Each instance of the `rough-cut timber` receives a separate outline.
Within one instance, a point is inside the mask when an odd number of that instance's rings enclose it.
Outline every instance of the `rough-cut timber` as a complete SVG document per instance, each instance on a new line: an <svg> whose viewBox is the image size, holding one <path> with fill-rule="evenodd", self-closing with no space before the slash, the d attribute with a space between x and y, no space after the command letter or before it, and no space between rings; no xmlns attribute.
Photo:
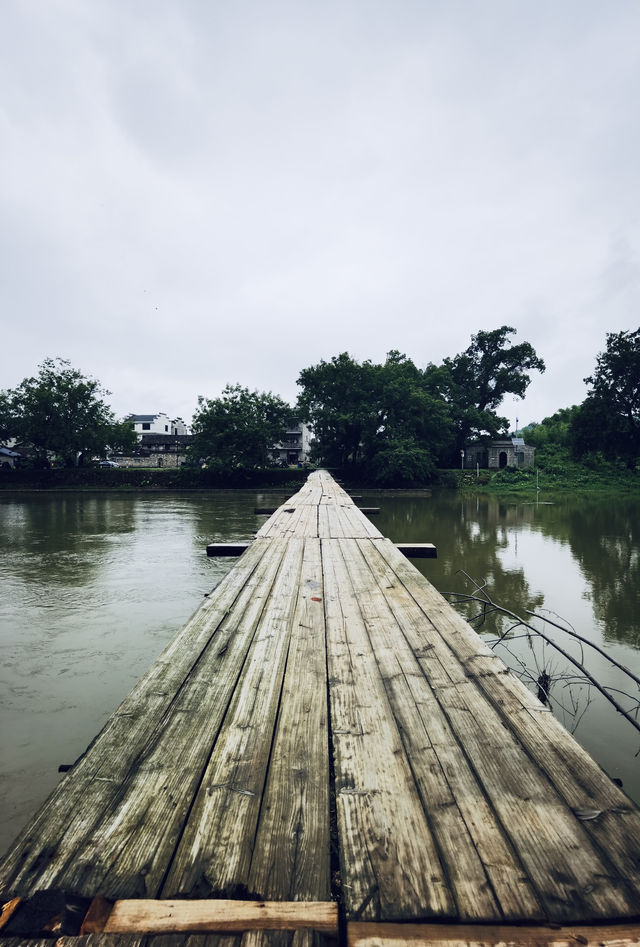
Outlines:
<svg viewBox="0 0 640 947"><path fill-rule="evenodd" d="M637 808L393 545L373 525L326 472L317 472L261 526L255 539L114 714L89 749L72 768L0 864L0 905L7 904L3 944L37 942L38 937L69 933L58 917L24 931L28 912L44 891L85 906L90 947L112 944L204 947L314 947L322 936L317 930L269 931L240 907L244 902L299 903L299 919L335 900L343 913L342 933L354 947L416 943L631 943L640 915L640 814ZM210 917L210 901L238 903L231 931L188 936L170 914L174 901L192 918ZM162 937L145 920L140 928L95 926L101 899L144 902L127 907L127 918L162 915Z"/></svg>

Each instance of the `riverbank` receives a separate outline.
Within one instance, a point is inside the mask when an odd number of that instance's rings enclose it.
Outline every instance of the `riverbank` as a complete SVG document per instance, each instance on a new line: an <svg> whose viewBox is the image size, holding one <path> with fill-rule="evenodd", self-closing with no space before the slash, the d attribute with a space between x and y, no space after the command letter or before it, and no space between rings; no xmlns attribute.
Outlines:
<svg viewBox="0 0 640 947"><path fill-rule="evenodd" d="M0 469L0 491L75 491L168 492L203 491L214 489L271 489L296 491L305 481L310 471L298 468L220 471L195 468L105 468L82 467L78 468L24 469ZM444 488L467 494L482 493L519 498L535 498L543 490L547 499L549 495L626 493L631 494L640 492L640 471L631 471L622 466L599 460L591 465L574 462L568 452L559 451L547 452L540 450L536 468L506 468L501 471L440 469L436 471L430 483L408 489ZM377 491L381 488L361 471L355 472L348 469L330 471L350 490ZM408 488L398 487L404 493Z"/></svg>
<svg viewBox="0 0 640 947"><path fill-rule="evenodd" d="M507 468L495 472L481 471L478 479L473 471L460 472L459 487L463 492L483 492L499 496L510 495L516 498L535 498L544 492L546 500L551 495L638 494L640 490L640 470L630 470L621 464L610 463L599 457L587 463L576 462L567 450L556 448L549 450L538 450L536 468Z"/></svg>
<svg viewBox="0 0 640 947"><path fill-rule="evenodd" d="M16 490L125 491L164 492L219 489L235 489L290 488L297 490L306 481L308 470L292 468L270 468L259 470L237 470L226 472L194 468L107 468L80 467L66 468L0 470L0 490Z"/></svg>

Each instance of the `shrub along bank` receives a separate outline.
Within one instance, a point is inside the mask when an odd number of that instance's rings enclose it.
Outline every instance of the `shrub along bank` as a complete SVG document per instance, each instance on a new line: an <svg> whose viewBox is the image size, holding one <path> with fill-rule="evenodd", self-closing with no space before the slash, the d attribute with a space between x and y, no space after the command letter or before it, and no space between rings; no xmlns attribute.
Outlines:
<svg viewBox="0 0 640 947"><path fill-rule="evenodd" d="M580 462L573 459L569 449L555 445L543 448L536 449L536 468L507 468L493 473L485 483L479 483L475 488L494 494L535 497L538 489L546 494L587 493L640 492L640 469L630 470L623 462L609 461L599 455L588 455ZM474 489L474 483L467 478L461 485L466 491Z"/></svg>
<svg viewBox="0 0 640 947"><path fill-rule="evenodd" d="M195 468L161 469L77 467L73 468L29 469L0 469L0 489L35 490L65 489L76 490L101 490L105 489L174 491L185 490L202 490L216 488L238 488L291 487L293 493L306 481L309 471L302 469L270 469L221 471Z"/></svg>

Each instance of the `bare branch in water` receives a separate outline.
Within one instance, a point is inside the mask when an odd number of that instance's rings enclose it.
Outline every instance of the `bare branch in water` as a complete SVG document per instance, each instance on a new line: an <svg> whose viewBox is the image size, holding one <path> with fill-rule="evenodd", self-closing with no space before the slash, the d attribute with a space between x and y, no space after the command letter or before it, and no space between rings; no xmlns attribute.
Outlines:
<svg viewBox="0 0 640 947"><path fill-rule="evenodd" d="M446 593L462 602L476 602L483 605L483 610L474 620L481 616L483 623L487 614L493 611L497 611L513 619L513 624L493 643L492 648L502 644L509 634L516 628L521 626L553 648L580 671L582 677L611 703L619 714L621 714L640 732L640 722L636 719L640 705L638 699L625 692L612 687L606 687L600 684L584 665L584 650L581 645L581 660L579 661L542 631L533 626L509 609L495 602L486 591L486 583L479 585L465 570L457 570L473 584L478 594ZM558 629L584 644L588 645L610 661L612 666L627 674L636 684L640 685L640 679L601 648L576 632L559 624L544 616L527 610L527 614ZM552 678L545 669L540 669L534 656L538 673L537 680L531 673L521 659L509 650L512 656L521 665L523 677L527 678L538 687L538 696L544 703L548 699ZM632 711L627 711L612 695L610 691L620 694L636 703ZM563 707L564 712L572 713L568 709ZM554 698L561 708L561 703Z"/></svg>
<svg viewBox="0 0 640 947"><path fill-rule="evenodd" d="M611 664L624 672L640 686L640 677L636 676L632 671L612 657L599 646L580 635L572 629L567 628L559 624L544 616L528 610L526 610L528 614L553 626L564 632L574 638L588 645L609 660Z"/></svg>

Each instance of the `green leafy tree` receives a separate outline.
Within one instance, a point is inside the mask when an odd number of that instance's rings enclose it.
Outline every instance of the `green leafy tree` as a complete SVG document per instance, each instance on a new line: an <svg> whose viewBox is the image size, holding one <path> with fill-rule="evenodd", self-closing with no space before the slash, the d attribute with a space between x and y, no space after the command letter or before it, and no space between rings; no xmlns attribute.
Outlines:
<svg viewBox="0 0 640 947"><path fill-rule="evenodd" d="M597 355L595 372L584 381L592 387L572 421L571 428L571 439L574 452L578 456L601 452L608 458L621 460L630 468L634 468L640 456L640 328L634 331L622 331L618 333L607 333L605 351Z"/></svg>
<svg viewBox="0 0 640 947"><path fill-rule="evenodd" d="M388 353L385 363L377 367L376 378L377 382L375 399L376 419L375 431L370 441L365 443L366 455L375 479L382 484L393 483L399 485L427 481L433 473L437 456L452 440L452 427L445 403L428 389L423 374L409 358L395 350Z"/></svg>
<svg viewBox="0 0 640 947"><path fill-rule="evenodd" d="M372 438L377 426L377 414L374 401L376 388L376 367L369 361L359 363L344 352L327 362L323 360L317 365L304 369L300 374L297 383L302 389L298 399L298 412L311 424L314 434L314 455L330 466L357 466L362 459L364 443Z"/></svg>
<svg viewBox="0 0 640 947"><path fill-rule="evenodd" d="M272 448L282 437L292 413L290 407L281 399L271 393L252 391L238 384L225 386L220 398L209 399L199 396L198 407L192 422L193 443L190 451L191 455L221 469L243 468L250 469L269 465Z"/></svg>
<svg viewBox="0 0 640 947"><path fill-rule="evenodd" d="M382 484L425 482L433 472L436 454L449 440L451 427L445 403L427 389L422 372L405 355L393 350L382 365L367 361L358 364L347 352L302 371L297 382L302 389L297 408L313 428L316 440L316 452L326 464L366 468L366 474Z"/></svg>
<svg viewBox="0 0 640 947"><path fill-rule="evenodd" d="M545 364L528 342L510 346L508 337L517 331L508 325L491 331L481 331L472 336L471 343L465 351L451 358L446 358L441 366L429 365L425 372L428 385L447 403L451 420L455 428L455 438L443 460L450 464L457 464L459 453L468 439L485 435L493 438L508 430L508 420L498 415L497 411L506 395L523 397L531 380L529 372L533 370L544 372Z"/></svg>
<svg viewBox="0 0 640 947"><path fill-rule="evenodd" d="M569 447L571 442L571 425L580 407L574 405L572 407L560 409L550 416L545 418L539 423L532 422L522 429L522 433L530 445L541 448L553 445L564 447Z"/></svg>
<svg viewBox="0 0 640 947"><path fill-rule="evenodd" d="M122 422L118 422L104 398L110 394L94 379L85 376L66 360L48 358L41 364L37 375L25 379L14 389L3 393L0 405L0 413L4 413L3 427L8 437L15 437L18 442L33 447L43 463L53 456L61 459L68 465L79 465L90 454L104 454L107 450L136 442L133 431L127 436Z"/></svg>
<svg viewBox="0 0 640 947"><path fill-rule="evenodd" d="M12 436L11 432L15 425L12 416L12 411L9 393L5 391L0 391L0 447Z"/></svg>

